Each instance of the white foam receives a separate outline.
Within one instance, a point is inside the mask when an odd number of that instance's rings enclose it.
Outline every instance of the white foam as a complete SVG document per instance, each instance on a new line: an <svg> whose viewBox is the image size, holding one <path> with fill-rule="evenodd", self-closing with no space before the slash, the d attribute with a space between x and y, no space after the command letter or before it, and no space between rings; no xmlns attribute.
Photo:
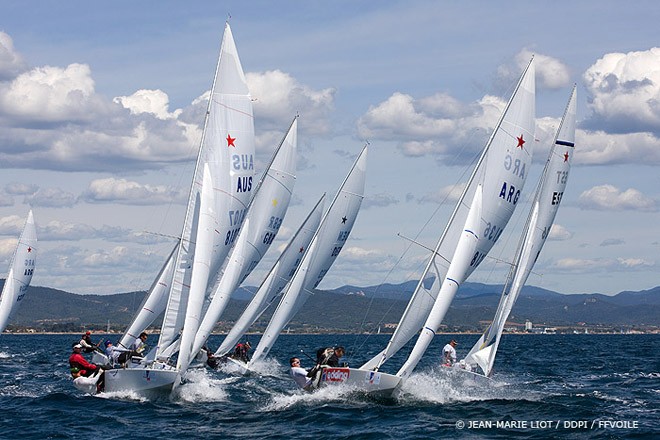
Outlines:
<svg viewBox="0 0 660 440"><path fill-rule="evenodd" d="M443 404L454 402L461 402L480 401L497 399L510 400L527 400L538 401L541 397L518 386L492 380L475 378L471 375L445 369L438 369L427 372L416 373L404 380L397 398L400 403L412 403L422 401Z"/></svg>
<svg viewBox="0 0 660 440"><path fill-rule="evenodd" d="M212 377L206 369L189 370L186 375L185 382L177 388L176 397L182 401L195 403L204 402L228 401L228 394L225 389L226 385L237 381L240 378L234 377L219 379Z"/></svg>
<svg viewBox="0 0 660 440"><path fill-rule="evenodd" d="M291 407L300 405L307 406L316 406L325 404L332 401L346 401L350 395L355 393L354 388L342 385L323 387L313 392L306 392L301 390L297 390L291 393L283 394L275 394L271 402L263 409L266 411L279 411L287 409ZM294 385L292 380L292 386Z"/></svg>

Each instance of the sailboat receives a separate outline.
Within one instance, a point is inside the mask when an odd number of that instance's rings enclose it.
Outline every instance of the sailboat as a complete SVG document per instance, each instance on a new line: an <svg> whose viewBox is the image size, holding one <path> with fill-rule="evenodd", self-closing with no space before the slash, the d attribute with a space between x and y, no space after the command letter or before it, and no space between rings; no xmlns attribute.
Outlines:
<svg viewBox="0 0 660 440"><path fill-rule="evenodd" d="M576 110L576 90L574 86L539 182L527 221L501 296L497 311L492 322L467 355L458 365L472 372L477 372L479 368L485 377L491 376L496 355L506 321L543 247L553 223L566 187L574 150Z"/></svg>
<svg viewBox="0 0 660 440"><path fill-rule="evenodd" d="M295 272L320 223L325 193L315 205L284 249L260 286L250 302L216 351L214 356L219 357L228 354L248 330L278 297Z"/></svg>
<svg viewBox="0 0 660 440"><path fill-rule="evenodd" d="M195 337L189 357L190 363L206 342L214 327L227 305L232 294L257 265L273 242L288 209L296 179L297 117L296 116L275 153L261 180L249 205L243 226L227 260L218 281L211 294L211 299Z"/></svg>
<svg viewBox="0 0 660 440"><path fill-rule="evenodd" d="M185 218L179 243L172 255L173 266L168 269L169 260L157 278L164 281L162 287L157 280L153 285L167 292L165 313L157 345L133 368L110 369L105 372L105 392L130 390L144 392L172 390L179 384L187 368L190 350L197 328L210 277L217 273L239 234L253 190L254 160L255 146L252 102L229 24L226 23L218 61L205 117L204 128L187 206ZM179 351L176 365L171 364L171 357ZM79 388L89 392L89 384L85 381Z"/></svg>
<svg viewBox="0 0 660 440"><path fill-rule="evenodd" d="M531 161L535 122L535 85L533 58L524 71L499 121L485 146L438 242L430 257L410 300L396 328L385 349L358 368L332 369L330 374L321 377L321 382L346 384L369 393L387 396L392 395L412 372L426 351L442 321L459 286L481 263L500 236L520 199ZM408 358L396 374L381 372L381 367L422 329Z"/></svg>
<svg viewBox="0 0 660 440"><path fill-rule="evenodd" d="M10 264L10 269L4 284L0 298L0 334L4 331L11 316L15 313L26 293L34 272L36 262L37 250L37 238L35 225L32 211L30 210Z"/></svg>
<svg viewBox="0 0 660 440"><path fill-rule="evenodd" d="M366 145L359 155L323 217L310 243L292 277L257 347L251 360L246 367L248 369L255 363L262 361L267 356L281 332L297 312L301 309L308 298L315 293L315 289L328 271L340 253L351 231L358 214L364 196L367 150Z"/></svg>

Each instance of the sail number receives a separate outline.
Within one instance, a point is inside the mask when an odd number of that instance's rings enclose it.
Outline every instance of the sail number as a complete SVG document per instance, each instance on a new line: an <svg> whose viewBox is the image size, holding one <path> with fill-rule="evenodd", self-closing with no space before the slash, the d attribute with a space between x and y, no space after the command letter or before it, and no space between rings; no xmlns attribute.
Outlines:
<svg viewBox="0 0 660 440"><path fill-rule="evenodd" d="M492 225L488 222L484 231L483 236L484 238L493 242L496 242L499 238L503 231L503 228L500 227L496 225Z"/></svg>
<svg viewBox="0 0 660 440"><path fill-rule="evenodd" d="M33 274L35 263L35 259L25 259L24 262L25 269L24 270L24 276L30 276Z"/></svg>
<svg viewBox="0 0 660 440"><path fill-rule="evenodd" d="M568 175L568 171L557 171L557 183L564 184L568 183L567 182Z"/></svg>
<svg viewBox="0 0 660 440"><path fill-rule="evenodd" d="M274 239L276 235L276 232L266 232L262 241L263 244L270 245Z"/></svg>
<svg viewBox="0 0 660 440"><path fill-rule="evenodd" d="M239 228L234 229L227 232L225 242L224 244L227 245L232 244L236 238L240 230L240 226Z"/></svg>
<svg viewBox="0 0 660 440"><path fill-rule="evenodd" d="M481 263L487 254L483 252L476 251L470 263L470 267L475 267Z"/></svg>
<svg viewBox="0 0 660 440"><path fill-rule="evenodd" d="M332 257L334 257L338 256L342 248L342 246L335 246L331 254Z"/></svg>
<svg viewBox="0 0 660 440"><path fill-rule="evenodd" d="M346 241L349 235L350 231L340 231L338 236L337 241Z"/></svg>
<svg viewBox="0 0 660 440"><path fill-rule="evenodd" d="M271 216L270 219L270 221L268 226L269 228L277 230L281 226L282 222L282 219L278 217Z"/></svg>
<svg viewBox="0 0 660 440"><path fill-rule="evenodd" d="M563 192L553 192L552 199L552 205L556 205L560 204L563 194Z"/></svg>
<svg viewBox="0 0 660 440"><path fill-rule="evenodd" d="M268 227L269 228L275 231L273 232L266 232L263 238L262 243L268 245L270 245L274 239L282 223L282 219L278 217L272 216L271 215Z"/></svg>

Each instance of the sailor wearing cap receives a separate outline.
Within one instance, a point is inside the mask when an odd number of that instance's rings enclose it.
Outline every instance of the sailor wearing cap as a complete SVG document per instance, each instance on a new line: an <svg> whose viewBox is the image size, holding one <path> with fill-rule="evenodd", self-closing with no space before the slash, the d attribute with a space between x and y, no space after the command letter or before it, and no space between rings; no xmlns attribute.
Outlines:
<svg viewBox="0 0 660 440"><path fill-rule="evenodd" d="M453 338L449 343L444 346L443 351L443 366L452 366L456 362L457 358L455 347L456 347L457 343Z"/></svg>

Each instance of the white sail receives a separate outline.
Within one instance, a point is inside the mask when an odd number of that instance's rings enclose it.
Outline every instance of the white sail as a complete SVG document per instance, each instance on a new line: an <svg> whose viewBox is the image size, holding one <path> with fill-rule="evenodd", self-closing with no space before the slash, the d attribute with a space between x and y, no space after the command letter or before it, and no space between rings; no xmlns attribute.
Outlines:
<svg viewBox="0 0 660 440"><path fill-rule="evenodd" d="M280 227L289 205L296 179L295 175L297 142L297 116L279 145L256 190L254 197L249 206L245 221L237 241L226 262L224 269L212 292L212 298L197 332L190 356L192 360L206 342L217 321L226 307L232 294L257 265L271 245Z"/></svg>
<svg viewBox="0 0 660 440"><path fill-rule="evenodd" d="M565 189L570 169L570 160L573 155L575 136L576 104L576 91L574 87L537 188L530 212L510 271L493 321L465 358L465 363L478 365L485 376L490 376L500 339L507 319L538 257L551 229Z"/></svg>
<svg viewBox="0 0 660 440"><path fill-rule="evenodd" d="M282 330L303 305L323 278L339 254L349 235L360 208L364 193L366 166L367 147L365 146L339 190L324 217L300 263L253 355L252 363L266 357Z"/></svg>
<svg viewBox="0 0 660 440"><path fill-rule="evenodd" d="M498 239L509 220L519 200L527 175L527 169L531 162L535 123L535 80L532 60L523 74L504 113L476 167L468 187L477 184L470 208L459 240L437 297L413 349L407 360L396 374L403 378L409 376L425 352L441 323L458 288L483 260ZM458 203L463 204L464 197Z"/></svg>
<svg viewBox="0 0 660 440"><path fill-rule="evenodd" d="M474 232L479 238L475 251L470 257L470 264L465 274L459 277L462 281L477 267L500 236L518 201L531 159L531 152L534 128L535 93L533 64L530 62L489 140L482 152L481 156L423 272L419 282L386 348L359 368L367 370L377 370L419 332L422 327L427 327L427 320L433 308L437 303L436 320L440 324L444 315L444 310L451 302L453 295L440 298L440 290L447 276L450 259L456 250L470 214L470 206L466 202L471 196L473 201L480 185L482 194L481 219L480 225Z"/></svg>
<svg viewBox="0 0 660 440"><path fill-rule="evenodd" d="M203 164L208 164L214 196L215 229L209 238L212 249L210 257L208 274L216 274L227 255L239 232L252 192L254 168L254 155L255 147L252 103L229 24L227 22L225 29L214 81L209 100L203 134L178 252L175 262L174 274L157 349L159 358L165 357L169 346L174 343L183 327L189 300L189 293L197 244L192 240L197 234L200 193L202 188ZM193 303L197 304L199 298L192 298Z"/></svg>
<svg viewBox="0 0 660 440"><path fill-rule="evenodd" d="M312 238L320 223L324 198L324 194L319 200L287 245L248 305L214 354L218 356L228 353L239 341L249 328L279 296L281 292L292 277L312 239Z"/></svg>
<svg viewBox="0 0 660 440"><path fill-rule="evenodd" d="M204 298L208 283L213 249L213 235L216 230L216 213L214 209L214 196L213 185L208 164L204 163L202 189L199 195L199 210L195 242L196 246L192 266L192 273L185 319L181 337L180 349L176 368L183 373L189 365L189 355L195 334L198 328L201 316Z"/></svg>
<svg viewBox="0 0 660 440"><path fill-rule="evenodd" d="M118 345L123 348L128 349L135 339L165 311L171 282L174 270L174 265L175 253L178 249L178 242L168 257L167 261L159 273L144 299L144 300L138 312L120 340Z"/></svg>
<svg viewBox="0 0 660 440"><path fill-rule="evenodd" d="M0 333L4 331L10 318L19 306L26 293L33 275L36 262L37 250L37 238L35 225L32 211L30 210L23 230L19 238L17 246L10 265L10 269L0 296Z"/></svg>

